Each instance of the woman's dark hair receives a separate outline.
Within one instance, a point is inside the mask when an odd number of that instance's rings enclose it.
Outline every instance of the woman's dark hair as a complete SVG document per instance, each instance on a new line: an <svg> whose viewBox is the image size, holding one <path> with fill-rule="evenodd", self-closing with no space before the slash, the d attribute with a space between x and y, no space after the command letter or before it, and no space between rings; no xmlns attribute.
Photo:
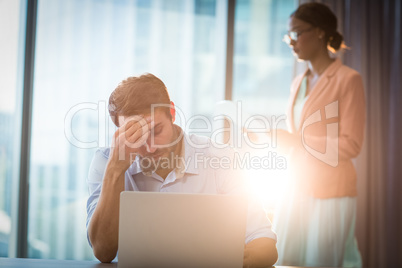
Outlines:
<svg viewBox="0 0 402 268"><path fill-rule="evenodd" d="M291 14L291 16L311 24L325 31L325 40L328 45L336 51L340 49L342 45L343 41L343 37L337 30L337 19L333 12L331 11L329 7L323 4L319 3L307 3L299 6L297 10Z"/></svg>

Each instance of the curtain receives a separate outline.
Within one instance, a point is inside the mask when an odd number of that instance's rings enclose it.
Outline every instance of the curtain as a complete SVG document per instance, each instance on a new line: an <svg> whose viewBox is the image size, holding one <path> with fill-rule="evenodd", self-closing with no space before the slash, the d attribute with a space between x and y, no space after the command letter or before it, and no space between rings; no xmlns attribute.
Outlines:
<svg viewBox="0 0 402 268"><path fill-rule="evenodd" d="M345 16L343 17L345 37L349 42L353 52L350 56L345 57L345 63L361 72L365 83L367 106L367 122L365 146L361 156L357 162L359 196L358 201L357 235L365 267L402 267L402 204L402 120L400 116L402 115L401 66L402 61L401 50L401 0L371 1L345 1Z"/></svg>
<svg viewBox="0 0 402 268"><path fill-rule="evenodd" d="M345 43L352 49L345 52L342 56L344 64L356 69L362 76L365 85L367 116L365 142L361 153L355 162L358 175L358 199L356 233L363 260L363 267L402 267L402 129L402 105L401 66L402 62L401 49L401 19L402 9L400 0L325 0L320 2L328 4L337 16L339 31L344 35Z"/></svg>

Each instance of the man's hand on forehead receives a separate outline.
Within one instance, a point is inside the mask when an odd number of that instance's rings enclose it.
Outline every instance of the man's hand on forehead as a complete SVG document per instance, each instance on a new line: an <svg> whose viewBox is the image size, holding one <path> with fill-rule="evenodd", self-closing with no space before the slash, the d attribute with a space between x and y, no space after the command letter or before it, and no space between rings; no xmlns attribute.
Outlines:
<svg viewBox="0 0 402 268"><path fill-rule="evenodd" d="M151 115L132 115L132 116L125 117L127 116L120 116L121 120L123 123L121 126L121 127L126 126L126 127L136 123L138 122L141 126L149 124L151 121Z"/></svg>
<svg viewBox="0 0 402 268"><path fill-rule="evenodd" d="M125 145L131 148L138 148L145 144L145 142L150 134L151 130L154 126L154 121L151 120L151 116L135 115L121 118L123 122L122 126L118 130L121 136L121 139L124 139L126 141Z"/></svg>
<svg viewBox="0 0 402 268"><path fill-rule="evenodd" d="M123 123L120 127L123 131L127 131L131 128L142 128L142 134L146 134L145 133L150 131L154 126L154 122L151 117L150 115L134 115L132 116L127 116L129 117L122 116L121 120Z"/></svg>

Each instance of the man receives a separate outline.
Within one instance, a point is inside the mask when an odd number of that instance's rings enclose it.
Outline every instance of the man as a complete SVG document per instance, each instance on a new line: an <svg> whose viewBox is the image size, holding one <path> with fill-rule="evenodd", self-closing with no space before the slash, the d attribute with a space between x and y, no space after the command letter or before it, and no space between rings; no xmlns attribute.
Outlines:
<svg viewBox="0 0 402 268"><path fill-rule="evenodd" d="M176 112L163 81L151 74L145 74L138 77L131 77L121 82L111 95L109 101L109 111L112 119L118 128L114 135L111 148L97 150L91 165L88 181L90 192L90 197L87 204L87 229L88 239L96 257L102 262L111 262L116 256L118 249L118 237L119 203L120 193L125 190L142 191L176 192L218 194L237 194L245 192L244 179L233 169L226 170L221 168L216 168L197 162L201 159L211 159L211 157L233 157L233 152L229 149L217 149L212 146L210 139L201 136L185 134L180 127L174 124ZM277 261L276 236L271 230L271 224L260 206L249 206L244 257L244 267L267 267L272 265Z"/></svg>

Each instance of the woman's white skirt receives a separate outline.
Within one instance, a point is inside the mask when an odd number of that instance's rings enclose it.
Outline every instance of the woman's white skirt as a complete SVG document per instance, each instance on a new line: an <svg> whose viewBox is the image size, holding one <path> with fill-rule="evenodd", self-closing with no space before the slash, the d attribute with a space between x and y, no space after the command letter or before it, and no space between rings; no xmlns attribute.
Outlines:
<svg viewBox="0 0 402 268"><path fill-rule="evenodd" d="M362 262L355 237L356 197L345 197L325 199L320 199L309 196L294 194L294 192L282 200L281 204L277 207L273 222L273 227L277 234L278 238L277 246L279 255L279 259L276 265L289 265L319 267L362 267Z"/></svg>

